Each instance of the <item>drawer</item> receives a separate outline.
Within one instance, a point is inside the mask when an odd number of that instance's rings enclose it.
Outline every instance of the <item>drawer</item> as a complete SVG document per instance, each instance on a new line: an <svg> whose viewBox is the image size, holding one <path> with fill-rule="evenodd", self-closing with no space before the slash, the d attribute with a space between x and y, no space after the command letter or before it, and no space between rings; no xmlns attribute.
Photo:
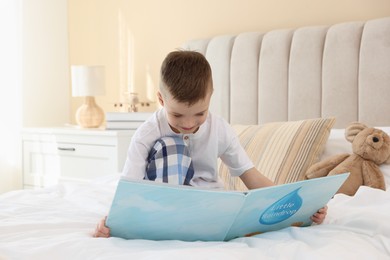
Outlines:
<svg viewBox="0 0 390 260"><path fill-rule="evenodd" d="M25 128L22 133L23 169L23 180L25 188L32 187L43 187L55 184L60 180L65 180L86 181L109 174L113 174L121 172L125 162L128 148L134 131L107 131L96 129L42 128Z"/></svg>
<svg viewBox="0 0 390 260"><path fill-rule="evenodd" d="M60 162L58 157L55 143L39 142L27 141L23 141L23 165L22 163L23 171L23 180L24 186L32 186L41 187L48 186L56 184L60 175Z"/></svg>
<svg viewBox="0 0 390 260"><path fill-rule="evenodd" d="M109 174L117 173L117 148L113 146L87 145L79 144L58 143L56 148L60 164L61 175L61 179L76 180L84 180L91 179Z"/></svg>
<svg viewBox="0 0 390 260"><path fill-rule="evenodd" d="M57 183L59 179L66 180L86 180L118 172L117 159L117 148L113 146L87 145L81 144L56 143L52 142L45 142L23 141L23 160L24 184L31 186L38 186L42 187L52 185Z"/></svg>

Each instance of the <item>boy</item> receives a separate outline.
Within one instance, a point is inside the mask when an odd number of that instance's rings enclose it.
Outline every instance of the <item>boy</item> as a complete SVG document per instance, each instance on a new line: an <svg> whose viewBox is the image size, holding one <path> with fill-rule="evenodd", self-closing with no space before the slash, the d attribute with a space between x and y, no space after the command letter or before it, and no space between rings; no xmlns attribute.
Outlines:
<svg viewBox="0 0 390 260"><path fill-rule="evenodd" d="M238 138L228 123L222 118L209 113L209 105L213 90L211 69L209 63L202 54L191 51L176 51L169 53L163 62L161 69L161 81L158 99L162 109L155 112L153 116L138 128L132 139L128 152L127 160L124 167L123 174L129 177L137 179L146 179L163 182L211 188L222 188L223 184L219 180L217 172L217 159L220 158L228 166L230 173L234 176L239 176L248 189L259 188L274 185L272 181L267 178L256 169L239 142ZM105 218L98 223L94 237L109 237L109 229L105 225ZM327 209L325 206L312 216L312 220L316 223L322 223L325 217Z"/></svg>

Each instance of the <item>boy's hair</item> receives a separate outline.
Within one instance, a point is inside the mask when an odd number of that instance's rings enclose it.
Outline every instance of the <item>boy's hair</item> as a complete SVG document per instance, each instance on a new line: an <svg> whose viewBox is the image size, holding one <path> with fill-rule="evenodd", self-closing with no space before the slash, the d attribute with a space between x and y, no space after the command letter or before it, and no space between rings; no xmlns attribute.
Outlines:
<svg viewBox="0 0 390 260"><path fill-rule="evenodd" d="M194 104L200 100L204 99L207 95L213 89L212 84L212 74L210 65L206 59L201 53L193 51L180 50L178 51L174 51L168 54L164 60L161 67L161 79L160 90L164 96L164 91L168 91L176 101L183 103L188 103L188 105Z"/></svg>

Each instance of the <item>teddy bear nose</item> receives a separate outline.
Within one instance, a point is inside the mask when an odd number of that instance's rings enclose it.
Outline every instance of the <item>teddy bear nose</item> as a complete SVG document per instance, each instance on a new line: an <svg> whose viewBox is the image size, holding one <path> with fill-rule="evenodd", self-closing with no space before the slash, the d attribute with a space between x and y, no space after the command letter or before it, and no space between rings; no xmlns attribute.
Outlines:
<svg viewBox="0 0 390 260"><path fill-rule="evenodd" d="M377 137L373 137L372 141L373 139L373 142L377 143L375 142L379 142L379 139Z"/></svg>

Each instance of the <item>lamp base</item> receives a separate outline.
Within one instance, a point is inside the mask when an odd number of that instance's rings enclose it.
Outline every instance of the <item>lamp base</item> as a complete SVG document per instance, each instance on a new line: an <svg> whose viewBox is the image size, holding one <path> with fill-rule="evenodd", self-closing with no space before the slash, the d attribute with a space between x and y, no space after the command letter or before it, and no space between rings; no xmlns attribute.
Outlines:
<svg viewBox="0 0 390 260"><path fill-rule="evenodd" d="M88 96L86 97L85 98L85 103L81 106L78 109L76 113L76 120L77 124L84 128L96 128L103 124L104 118L104 113L102 109L96 104L95 99L94 97Z"/></svg>

